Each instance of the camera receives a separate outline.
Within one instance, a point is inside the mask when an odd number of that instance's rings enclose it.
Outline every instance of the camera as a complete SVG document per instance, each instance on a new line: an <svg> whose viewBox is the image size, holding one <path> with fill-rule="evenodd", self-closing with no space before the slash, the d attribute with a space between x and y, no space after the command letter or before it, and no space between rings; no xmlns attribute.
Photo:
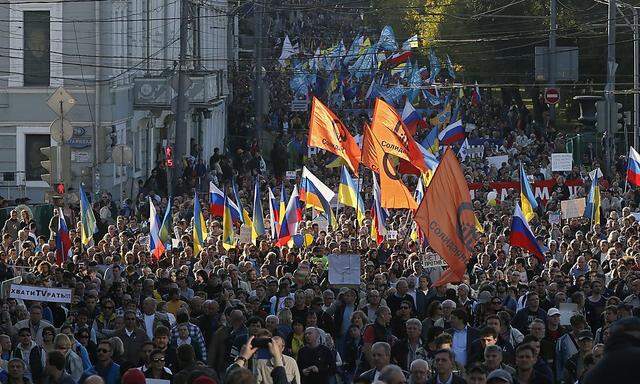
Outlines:
<svg viewBox="0 0 640 384"><path fill-rule="evenodd" d="M270 338L254 338L251 343L251 346L254 348L268 348L269 343L273 340Z"/></svg>

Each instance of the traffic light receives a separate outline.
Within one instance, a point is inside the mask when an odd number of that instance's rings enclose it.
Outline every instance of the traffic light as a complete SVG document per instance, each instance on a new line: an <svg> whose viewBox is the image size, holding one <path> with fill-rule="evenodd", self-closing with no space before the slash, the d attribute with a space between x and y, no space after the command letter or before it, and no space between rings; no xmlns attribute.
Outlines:
<svg viewBox="0 0 640 384"><path fill-rule="evenodd" d="M41 147L40 150L43 155L48 159L40 162L42 166L47 171L41 175L41 179L47 183L52 187L56 181L60 181L55 179L57 179L58 164L59 164L57 156L58 154L57 147L53 146L48 147Z"/></svg>
<svg viewBox="0 0 640 384"><path fill-rule="evenodd" d="M172 168L174 167L173 155L173 151L171 147L170 146L166 146L165 148L165 152L166 162L167 167Z"/></svg>
<svg viewBox="0 0 640 384"><path fill-rule="evenodd" d="M624 118L622 110L622 103L613 102L612 104L611 102L610 118L612 130L612 134L617 132L622 131L624 124Z"/></svg>
<svg viewBox="0 0 640 384"><path fill-rule="evenodd" d="M598 101L594 104L596 104L596 112L595 117L596 121L595 126L597 131L602 133L607 131L607 127L606 106L606 101Z"/></svg>
<svg viewBox="0 0 640 384"><path fill-rule="evenodd" d="M64 183L58 183L54 184L54 191L59 195L64 195L65 191L65 187Z"/></svg>

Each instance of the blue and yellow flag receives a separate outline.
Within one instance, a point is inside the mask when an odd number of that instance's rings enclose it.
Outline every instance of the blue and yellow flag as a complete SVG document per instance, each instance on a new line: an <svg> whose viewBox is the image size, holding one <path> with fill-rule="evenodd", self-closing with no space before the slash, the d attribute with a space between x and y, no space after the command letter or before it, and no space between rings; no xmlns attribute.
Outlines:
<svg viewBox="0 0 640 384"><path fill-rule="evenodd" d="M83 245L88 245L92 240L94 234L97 230L96 222L94 214L91 206L89 202L83 189L82 185L80 185L80 203L81 213L81 240Z"/></svg>
<svg viewBox="0 0 640 384"><path fill-rule="evenodd" d="M193 246L194 254L198 255L201 250L204 249L204 245L208 235L208 233L205 220L204 219L198 197L197 192L194 195L194 207L193 238Z"/></svg>
<svg viewBox="0 0 640 384"><path fill-rule="evenodd" d="M257 246L257 238L265 234L264 221L263 210L261 200L260 190L259 185L259 181L260 180L256 179L254 190L253 213L252 227L251 233L252 243Z"/></svg>
<svg viewBox="0 0 640 384"><path fill-rule="evenodd" d="M439 129L437 125L435 125L428 134L423 140L420 144L425 148L435 155L437 160L440 150L439 137Z"/></svg>
<svg viewBox="0 0 640 384"><path fill-rule="evenodd" d="M600 207L601 205L600 190L598 182L599 180L596 175L592 180L592 181L589 193L587 197L584 216L591 220L592 225L600 224Z"/></svg>
<svg viewBox="0 0 640 384"><path fill-rule="evenodd" d="M229 203L228 197L225 190L224 201L223 224L223 231L222 235L223 241L223 247L227 250L231 249L235 247L235 239L233 225L233 221L231 215L231 211Z"/></svg>
<svg viewBox="0 0 640 384"><path fill-rule="evenodd" d="M537 215L535 211L538 207L538 204L535 198L535 196L529 183L522 164L520 164L520 175L521 205L522 211L528 223L530 221Z"/></svg>
<svg viewBox="0 0 640 384"><path fill-rule="evenodd" d="M286 192L284 186L284 182L282 182L281 186L281 190L279 202L278 216L279 220L279 226L281 226L282 221L285 216L287 205L288 197L286 196Z"/></svg>
<svg viewBox="0 0 640 384"><path fill-rule="evenodd" d="M338 190L338 202L339 202L346 206L352 207L356 210L358 222L361 226L365 216L365 209L363 201L356 184L347 170L344 166L341 169L341 179Z"/></svg>

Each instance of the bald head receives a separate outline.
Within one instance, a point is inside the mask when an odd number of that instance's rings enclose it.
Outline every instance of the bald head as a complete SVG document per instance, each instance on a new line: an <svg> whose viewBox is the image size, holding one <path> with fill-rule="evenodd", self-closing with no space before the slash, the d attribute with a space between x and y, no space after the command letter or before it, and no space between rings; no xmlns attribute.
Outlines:
<svg viewBox="0 0 640 384"><path fill-rule="evenodd" d="M104 380L100 376L96 375L92 375L85 379L84 384L105 384Z"/></svg>

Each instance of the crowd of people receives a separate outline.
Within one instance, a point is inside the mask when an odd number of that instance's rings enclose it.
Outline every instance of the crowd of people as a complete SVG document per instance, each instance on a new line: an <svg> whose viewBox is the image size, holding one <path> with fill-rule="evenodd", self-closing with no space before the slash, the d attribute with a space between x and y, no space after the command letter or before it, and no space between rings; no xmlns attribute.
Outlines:
<svg viewBox="0 0 640 384"><path fill-rule="evenodd" d="M285 173L305 166L332 189L340 182L340 169L328 167L335 156L307 147L307 113L290 113L290 72L283 68L266 71L270 100L265 125L277 134L273 148L261 148L257 140L240 141L233 149L216 150L209 160L199 158L197 148L175 169L181 173L170 197L166 169L160 162L149 179L138 184L129 198L119 201L106 192L91 201L98 229L87 242L83 240L79 206L62 207L72 245L69 257L57 264L58 209L49 226L50 236L39 232L27 205L15 207L1 229L0 280L43 289L71 289L70 303L45 297L41 302L18 297L4 287L0 297L0 382L14 384L262 383L329 384L357 383L414 384L516 384L638 382L632 366L640 354L640 230L638 219L639 189L626 186L624 158L606 170L597 151L589 151L571 171L552 172L550 154L564 151L567 137L545 119L529 111L519 97L500 98L484 91L481 100L472 100L469 92L451 93L466 127L466 139L484 148L460 161L469 185L475 184L472 204L482 230L462 282L434 286L448 266L428 262L438 258L425 240L411 238L411 211L391 209L385 225L397 235L379 240L371 235L371 213L360 223L353 208L340 206L335 227L322 227L313 210L305 210L299 227L306 240L301 246L277 246L268 229L257 241L237 242L234 248L224 247L222 219L207 208L209 181L230 192L234 183L240 205L252 213L254 181L260 182L263 207L268 207L266 189L291 191L299 179L286 178ZM538 196L538 207L531 226L539 242L545 245L545 262L509 243L510 218L521 193L515 189L496 194L492 183L519 181L520 163L534 181L552 180L549 196ZM344 22L337 28L330 8L318 8L315 13L272 9L267 39L277 47L286 30L309 52L321 46L319 39L331 31L348 39L359 33ZM581 217L557 222L561 201L587 195L592 171L601 168L602 197L600 223ZM351 254L360 256L360 284L343 286L328 283L329 256ZM150 200L161 213L171 206L171 240L158 258L150 253ZM359 101L339 109L328 94L323 96L359 140L363 123L371 119L370 103ZM231 115L238 126L252 126L250 117L251 78L243 72L236 77L239 101ZM194 245L194 191L199 192L208 234L196 253ZM430 120L436 114L423 99L415 104L424 119L414 137L421 142L433 127ZM373 201L371 173L362 169L358 183L367 210ZM487 157L507 154L508 162L492 167ZM412 191L418 178L405 174L404 180ZM269 212L264 209L264 221L269 225ZM577 183L570 191L567 179Z"/></svg>

